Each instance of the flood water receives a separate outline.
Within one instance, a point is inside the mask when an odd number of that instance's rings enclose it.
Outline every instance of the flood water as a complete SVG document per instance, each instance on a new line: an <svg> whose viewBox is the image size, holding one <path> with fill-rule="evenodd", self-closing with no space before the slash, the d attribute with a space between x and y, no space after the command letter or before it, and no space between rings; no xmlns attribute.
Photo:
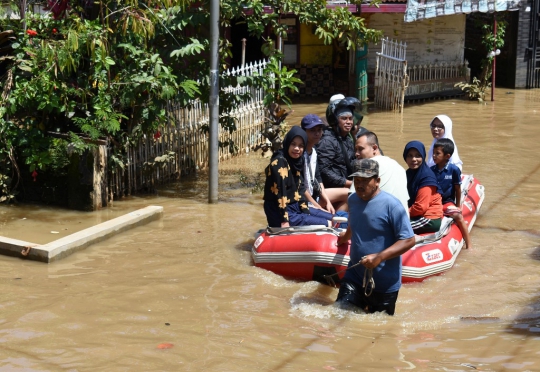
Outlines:
<svg viewBox="0 0 540 372"><path fill-rule="evenodd" d="M258 183L268 160L253 153L220 164L220 204L207 205L207 180L204 174L161 188L156 196L141 196L118 202L109 210L91 214L30 206L0 206L0 234L27 241L50 241L96 223L148 205L164 206L163 218L94 245L50 265L0 255L0 371L319 371L415 370L420 371L540 371L540 160L538 156L540 91L496 90L495 101L484 105L462 100L442 100L407 106L404 113L369 112L363 124L378 134L384 153L404 164L401 151L408 140L419 139L428 147L432 139L428 125L433 116L444 113L453 118L455 139L464 163L464 173L473 173L485 187L486 198L471 234L474 249L462 251L453 268L444 275L401 287L395 317L342 310L332 306L338 290L314 282L298 283L252 266L250 251L254 233L266 225ZM325 104L297 104L288 123L298 123L305 113L324 114Z"/></svg>

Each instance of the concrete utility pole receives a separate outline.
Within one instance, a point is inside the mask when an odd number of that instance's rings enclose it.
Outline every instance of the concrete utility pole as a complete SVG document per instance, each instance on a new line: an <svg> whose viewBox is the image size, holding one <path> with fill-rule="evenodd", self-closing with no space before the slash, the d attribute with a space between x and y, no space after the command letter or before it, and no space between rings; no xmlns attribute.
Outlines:
<svg viewBox="0 0 540 372"><path fill-rule="evenodd" d="M495 12L493 15L493 28L494 44L493 49L492 70L492 78L491 97L491 101L494 101L495 81L496 81L495 73L496 75L496 58L497 52L496 54L497 48L497 22Z"/></svg>
<svg viewBox="0 0 540 372"><path fill-rule="evenodd" d="M220 14L219 0L211 0L210 3L210 96L209 105L210 111L209 134L209 186L208 203L218 203L218 146L219 114L219 68L218 70L219 58L218 44L219 42L219 12Z"/></svg>

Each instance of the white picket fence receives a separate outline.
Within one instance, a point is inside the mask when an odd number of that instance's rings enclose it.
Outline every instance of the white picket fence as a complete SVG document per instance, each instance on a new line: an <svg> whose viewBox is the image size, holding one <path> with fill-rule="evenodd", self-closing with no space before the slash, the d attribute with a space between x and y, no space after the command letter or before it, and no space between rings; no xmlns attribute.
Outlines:
<svg viewBox="0 0 540 372"><path fill-rule="evenodd" d="M407 72L410 82L432 80L438 80L458 78L465 78L468 73L468 61L462 62L454 62L448 63L444 62L432 64L422 64L413 66L408 68Z"/></svg>
<svg viewBox="0 0 540 372"><path fill-rule="evenodd" d="M169 102L167 109L169 119L167 124L159 129L154 136L141 139L136 145L129 146L126 155L126 165L123 170L115 169L115 173L109 172L108 185L109 199L120 198L141 190L150 190L155 188L158 184L162 184L192 171L206 168L209 160L208 147L208 136L200 129L204 125L209 125L209 106L197 100L192 102L189 107L182 107L178 102ZM223 142L232 139L240 152L245 151L264 140L260 135L264 125L265 109L263 105L264 90L251 87L229 86L220 89L233 93L240 94L249 92L251 97L248 101L240 104L230 114L235 117L237 130L231 134L220 128L219 133L219 140ZM268 61L259 61L225 71L223 75L232 76L252 76L256 73L261 75ZM228 148L220 148L219 160L227 158L233 155Z"/></svg>

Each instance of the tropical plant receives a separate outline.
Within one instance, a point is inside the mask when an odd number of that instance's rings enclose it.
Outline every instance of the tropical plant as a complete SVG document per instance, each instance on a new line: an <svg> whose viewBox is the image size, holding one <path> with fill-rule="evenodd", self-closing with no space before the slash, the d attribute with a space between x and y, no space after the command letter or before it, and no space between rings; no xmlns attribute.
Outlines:
<svg viewBox="0 0 540 372"><path fill-rule="evenodd" d="M491 83L493 60L496 56L495 51L503 48L504 44L504 39L506 32L507 22L504 14L493 13L493 18L497 23L497 32L495 36L494 31L494 22L485 22L485 14L480 19L476 19L475 26L480 29L482 33L481 44L484 48L485 57L481 63L481 73L479 78L473 77L472 83L458 83L454 86L461 88L467 95L470 100L478 100L479 103L485 103L485 91L491 87Z"/></svg>
<svg viewBox="0 0 540 372"><path fill-rule="evenodd" d="M456 83L455 86L458 87L467 93L468 98L471 100L478 100L482 104L485 100L485 93L486 89L490 87L491 83L484 81L486 80L480 81L477 77L473 77L472 83L460 82L462 83Z"/></svg>
<svg viewBox="0 0 540 372"><path fill-rule="evenodd" d="M19 8L22 20L0 16L0 29L10 30L7 48L0 48L0 89L4 96L0 104L0 196L5 196L4 201L12 200L18 184L30 173L34 181L39 181L42 171L60 168L65 162L59 150L70 144L70 149L82 152L92 148L97 140L107 139L115 151L109 159L111 172L119 172L125 167L125 146L134 143L143 136L156 137L159 127L167 120L166 105L171 98L184 105L195 99L208 102L209 1L183 0L105 0L98 2L83 0L46 0L52 16L44 16L25 11L26 0L19 0L12 8ZM349 47L380 37L380 33L365 27L363 21L344 9L327 9L325 0L302 1L282 0L237 2L232 0L221 0L221 27L230 27L233 22L246 22L251 35L267 39L262 49L271 59L264 74L257 77L221 77L220 86L263 86L267 91L266 104L290 103L289 95L300 82L293 71L279 65L282 55L274 48L274 38L286 35L287 27L279 21L284 14L295 13L303 23L314 25L316 34L328 44L336 40ZM220 125L232 134L236 129L236 120L229 113L249 94L237 95L222 90L220 94ZM231 53L231 44L223 38L220 42L221 68L225 68ZM235 150L235 143L228 141L221 144ZM275 12L265 12L264 5L269 5ZM53 137L57 133L64 133L64 140ZM265 30L272 30L273 37L265 36Z"/></svg>

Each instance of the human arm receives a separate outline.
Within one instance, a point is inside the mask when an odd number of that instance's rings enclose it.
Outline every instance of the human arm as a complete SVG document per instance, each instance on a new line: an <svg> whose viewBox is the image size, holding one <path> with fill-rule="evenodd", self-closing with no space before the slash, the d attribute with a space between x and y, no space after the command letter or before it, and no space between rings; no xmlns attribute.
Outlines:
<svg viewBox="0 0 540 372"><path fill-rule="evenodd" d="M319 162L316 162L315 171L315 178L318 182L320 187L320 193L319 198L321 202L320 205L324 206L327 211L332 214L335 214L335 210L325 189L320 172Z"/></svg>
<svg viewBox="0 0 540 372"><path fill-rule="evenodd" d="M419 189L415 200L413 204L409 209L409 214L411 217L424 216L427 211L428 210L434 195L437 191L436 187L432 186L424 186Z"/></svg>
<svg viewBox="0 0 540 372"><path fill-rule="evenodd" d="M346 243L350 240L352 235L352 231L350 225L350 223L345 231L340 232L337 242L337 245L340 245Z"/></svg>
<svg viewBox="0 0 540 372"><path fill-rule="evenodd" d="M455 184L454 186L456 198L455 203L456 206L461 209L462 193L461 188L461 184Z"/></svg>
<svg viewBox="0 0 540 372"><path fill-rule="evenodd" d="M313 208L319 209L323 209L321 205L313 198L308 189L306 189L304 195L305 199L312 204ZM322 194L321 197L322 199Z"/></svg>
<svg viewBox="0 0 540 372"><path fill-rule="evenodd" d="M407 251L415 245L415 240L414 236L406 239L402 239L397 241L389 247L378 253L370 254L362 258L361 263L364 266L369 269L372 269L378 266L381 262L397 257L401 255Z"/></svg>
<svg viewBox="0 0 540 372"><path fill-rule="evenodd" d="M452 182L454 186L455 196L455 205L460 209L461 209L462 197L462 192L461 183L462 185L461 173L460 169L456 166L453 167L452 176Z"/></svg>
<svg viewBox="0 0 540 372"><path fill-rule="evenodd" d="M322 201L322 203L327 211L332 214L335 214L335 209L332 204L328 195L325 190L324 186L321 182L320 184L321 188L321 193L320 198Z"/></svg>

